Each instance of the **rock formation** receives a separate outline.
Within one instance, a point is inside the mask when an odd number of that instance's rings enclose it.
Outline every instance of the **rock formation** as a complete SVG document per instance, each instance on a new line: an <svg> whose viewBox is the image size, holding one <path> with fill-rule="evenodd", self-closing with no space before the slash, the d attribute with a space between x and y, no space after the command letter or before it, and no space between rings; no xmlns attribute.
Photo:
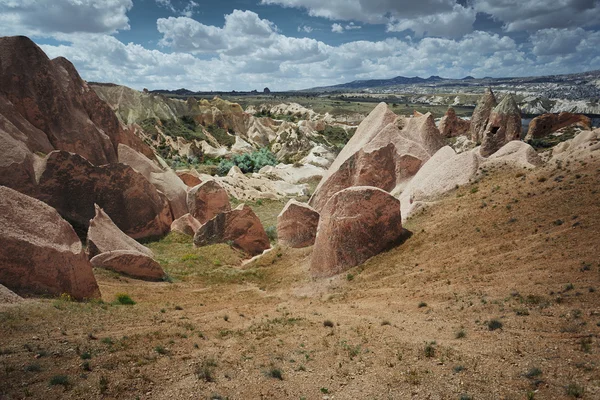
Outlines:
<svg viewBox="0 0 600 400"><path fill-rule="evenodd" d="M369 258L399 243L403 234L401 219L400 202L388 193L378 188L372 187L358 186L342 190L333 195L322 210L310 265L310 272L315 277L328 277L342 272L365 261Z"/></svg>
<svg viewBox="0 0 600 400"><path fill-rule="evenodd" d="M117 227L109 216L97 205L95 205L95 214L94 219L90 220L87 235L87 253L90 258L102 253L119 250L128 250L140 252L150 257L154 257L152 251L125 234Z"/></svg>
<svg viewBox="0 0 600 400"><path fill-rule="evenodd" d="M128 235L136 239L141 238L160 236L168 232L172 219L168 201L147 179L127 165L121 164L109 164L96 167L80 156L63 151L53 151L45 159L39 170L39 198L56 209L66 219L80 228L87 228L90 220L95 216L94 204L98 205L106 211L117 226Z"/></svg>
<svg viewBox="0 0 600 400"><path fill-rule="evenodd" d="M8 304L17 303L24 301L24 299L13 292L4 286L0 284L0 305L4 304Z"/></svg>
<svg viewBox="0 0 600 400"><path fill-rule="evenodd" d="M326 171L322 168L309 164L304 165L288 164L279 164L276 166L265 166L259 170L259 174L274 177L277 179L293 184L304 183L321 179Z"/></svg>
<svg viewBox="0 0 600 400"><path fill-rule="evenodd" d="M100 297L100 292L91 268L80 241L73 229L53 208L40 201L0 185L0 284L21 295L33 294L44 295L59 295L66 293L76 299L87 299Z"/></svg>
<svg viewBox="0 0 600 400"><path fill-rule="evenodd" d="M208 180L190 189L187 195L187 205L189 210L189 214L202 224L213 218L217 214L230 211L231 207L228 194L215 180Z"/></svg>
<svg viewBox="0 0 600 400"><path fill-rule="evenodd" d="M470 121L458 118L454 109L450 107L442 118L439 124L439 128L440 134L444 137L453 137L463 135L468 133L470 128Z"/></svg>
<svg viewBox="0 0 600 400"><path fill-rule="evenodd" d="M198 173L195 169L190 169L192 170L180 170L176 171L177 174L182 181L190 188L191 188L198 185L202 182Z"/></svg>
<svg viewBox="0 0 600 400"><path fill-rule="evenodd" d="M232 242L233 246L240 249L250 255L253 256L260 254L265 250L270 248L270 243L262 224L252 209L248 205L241 204L234 210L216 215L215 217L205 223L196 233L194 237L194 245L198 247L218 243Z"/></svg>
<svg viewBox="0 0 600 400"><path fill-rule="evenodd" d="M543 162L535 150L528 144L521 141L515 140L509 142L492 155L482 164L483 166L500 165L509 165L518 168L525 168L532 169L536 167L541 166Z"/></svg>
<svg viewBox="0 0 600 400"><path fill-rule="evenodd" d="M399 117L390 110L385 103L380 103L359 126L356 132L337 157L317 187L308 203L319 212L336 192L351 186L374 186L387 191L393 190L396 186L404 183L419 170L422 164L428 160L444 144L430 113L410 118Z"/></svg>
<svg viewBox="0 0 600 400"><path fill-rule="evenodd" d="M484 133L488 124L490 115L492 111L497 105L497 100L491 88L487 88L483 96L479 100L471 118L470 125L470 136L471 140L477 143L482 143Z"/></svg>
<svg viewBox="0 0 600 400"><path fill-rule="evenodd" d="M203 225L190 214L189 213L175 220L171 225L171 232L177 232L191 236L194 236L195 232Z"/></svg>
<svg viewBox="0 0 600 400"><path fill-rule="evenodd" d="M483 136L480 152L482 156L487 157L495 152L511 140L520 140L522 127L521 114L512 94L507 94L498 105L493 110L490 115L488 123Z"/></svg>
<svg viewBox="0 0 600 400"><path fill-rule="evenodd" d="M96 268L102 268L114 271L138 279L153 281L160 281L164 279L165 274L161 266L153 259L147 255L133 250L116 250L102 253L93 257L90 261L92 266Z"/></svg>
<svg viewBox="0 0 600 400"><path fill-rule="evenodd" d="M591 119L581 114L575 114L568 112L562 112L558 114L543 114L532 119L529 125L527 134L525 138L526 141L546 136L562 128L573 125L577 125L586 130L591 129Z"/></svg>
<svg viewBox="0 0 600 400"><path fill-rule="evenodd" d="M319 220L319 214L311 207L306 204L301 203L291 199L286 205L277 218L277 231L278 243L287 246L295 248L300 248L310 246L314 244Z"/></svg>

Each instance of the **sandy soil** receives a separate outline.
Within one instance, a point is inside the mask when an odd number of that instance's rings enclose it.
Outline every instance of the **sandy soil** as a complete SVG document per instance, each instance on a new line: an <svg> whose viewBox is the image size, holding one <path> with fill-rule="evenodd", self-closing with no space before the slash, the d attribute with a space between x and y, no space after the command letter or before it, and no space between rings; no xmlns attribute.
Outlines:
<svg viewBox="0 0 600 400"><path fill-rule="evenodd" d="M405 224L415 234L404 244L332 279L312 280L307 272L311 249L276 249L255 263L240 270L241 255L223 245L194 250L189 239L173 236L151 246L174 282L148 283L96 270L104 302L77 303L62 299L31 299L21 303L0 306L0 398L88 399L303 399L527 399L600 398L600 249L600 159L561 167L548 166L532 172L509 170L485 171L478 182L458 189ZM137 304L120 306L114 302L117 293L127 293Z"/></svg>

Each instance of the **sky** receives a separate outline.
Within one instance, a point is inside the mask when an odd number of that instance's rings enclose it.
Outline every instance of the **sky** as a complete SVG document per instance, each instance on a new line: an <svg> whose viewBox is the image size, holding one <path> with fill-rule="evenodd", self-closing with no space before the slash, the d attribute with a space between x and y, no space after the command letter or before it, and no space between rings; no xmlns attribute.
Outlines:
<svg viewBox="0 0 600 400"><path fill-rule="evenodd" d="M0 36L25 35L35 41L50 58L62 56L73 62L82 77L89 81L110 82L138 89L243 90L262 90L267 86L273 91L294 90L349 82L355 80L438 75L446 78L531 76L583 72L600 68L600 0L254 0L0 0Z"/></svg>

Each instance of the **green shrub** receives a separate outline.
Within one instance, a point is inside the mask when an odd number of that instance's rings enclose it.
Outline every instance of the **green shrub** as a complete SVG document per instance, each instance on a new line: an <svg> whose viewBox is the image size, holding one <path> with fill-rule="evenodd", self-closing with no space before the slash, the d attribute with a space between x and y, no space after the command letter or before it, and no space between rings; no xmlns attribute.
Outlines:
<svg viewBox="0 0 600 400"><path fill-rule="evenodd" d="M276 226L271 225L266 228L265 231L271 243L275 243L277 240L277 231Z"/></svg>
<svg viewBox="0 0 600 400"><path fill-rule="evenodd" d="M271 151L266 148L262 148L254 152L235 156L230 160L222 160L219 164L217 172L220 176L226 175L233 166L238 166L243 173L258 172L263 167L269 165L276 165L277 161L275 156Z"/></svg>
<svg viewBox="0 0 600 400"><path fill-rule="evenodd" d="M70 384L68 376L64 375L56 375L50 378L49 385L52 386L62 385L62 386L66 387Z"/></svg>
<svg viewBox="0 0 600 400"><path fill-rule="evenodd" d="M122 305L135 305L136 303L128 294L120 293L122 294L117 294L116 299L117 303L121 304Z"/></svg>

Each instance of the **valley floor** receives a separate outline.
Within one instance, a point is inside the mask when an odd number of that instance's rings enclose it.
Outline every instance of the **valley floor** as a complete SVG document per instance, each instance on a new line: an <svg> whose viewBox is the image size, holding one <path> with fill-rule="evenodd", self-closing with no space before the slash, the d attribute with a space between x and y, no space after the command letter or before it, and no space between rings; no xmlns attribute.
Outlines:
<svg viewBox="0 0 600 400"><path fill-rule="evenodd" d="M150 283L126 278L104 271L96 271L104 302L75 303L66 299L30 300L17 304L0 306L0 398L88 399L182 399L186 398L275 399L525 399L600 398L600 181L600 159L590 162L546 166L535 171L487 170L472 184L458 189L405 224L414 235L403 244L336 278L312 280L307 272L311 249L276 249L252 264L240 268L241 254L223 245L194 249L189 238L173 235L149 245L174 282ZM259 215L272 221L282 204L257 205ZM114 302L117 293L127 293L137 304L121 306Z"/></svg>

